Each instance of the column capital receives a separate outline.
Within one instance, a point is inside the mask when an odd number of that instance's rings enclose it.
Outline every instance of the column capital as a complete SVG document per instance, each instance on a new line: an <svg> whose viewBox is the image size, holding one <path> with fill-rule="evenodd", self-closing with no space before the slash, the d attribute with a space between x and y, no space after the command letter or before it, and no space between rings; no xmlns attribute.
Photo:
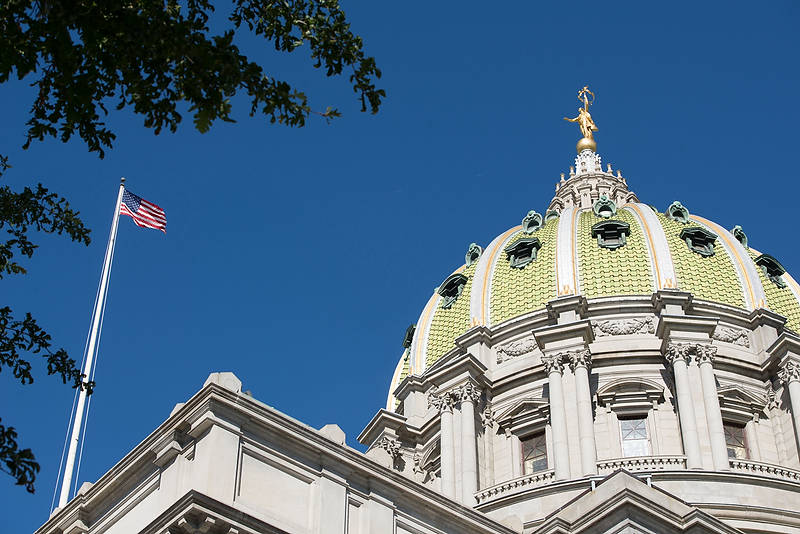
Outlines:
<svg viewBox="0 0 800 534"><path fill-rule="evenodd" d="M563 375L563 370L564 366L562 356L563 353L557 353L552 355L542 357L542 363L544 364L546 373L549 376L551 373L556 372Z"/></svg>
<svg viewBox="0 0 800 534"><path fill-rule="evenodd" d="M712 345L704 344L696 344L694 348L695 354L695 359L698 364L709 363L713 365L716 355L717 351L717 347Z"/></svg>
<svg viewBox="0 0 800 534"><path fill-rule="evenodd" d="M385 435L380 438L374 443L372 448L380 448L386 451L393 460L395 460L401 457L401 445L398 439Z"/></svg>
<svg viewBox="0 0 800 534"><path fill-rule="evenodd" d="M453 390L453 397L460 402L470 402L477 403L482 394L482 389L473 382L472 381L468 381Z"/></svg>
<svg viewBox="0 0 800 534"><path fill-rule="evenodd" d="M582 349L580 350L569 351L565 353L565 358L569 363L570 367L574 372L577 367L585 367L587 370L591 368L591 354L589 349Z"/></svg>
<svg viewBox="0 0 800 534"><path fill-rule="evenodd" d="M667 361L671 364L673 364L677 361L682 360L688 364L691 359L690 352L691 354L691 344L685 343L673 343L671 342L667 344L664 356Z"/></svg>
<svg viewBox="0 0 800 534"><path fill-rule="evenodd" d="M429 392L428 399L428 406L434 408L441 413L444 412L451 412L455 404L455 400L452 391L448 391L439 393L437 389L433 389Z"/></svg>
<svg viewBox="0 0 800 534"><path fill-rule="evenodd" d="M788 384L795 381L800 381L800 361L789 359L783 363L778 372L778 376L783 383Z"/></svg>

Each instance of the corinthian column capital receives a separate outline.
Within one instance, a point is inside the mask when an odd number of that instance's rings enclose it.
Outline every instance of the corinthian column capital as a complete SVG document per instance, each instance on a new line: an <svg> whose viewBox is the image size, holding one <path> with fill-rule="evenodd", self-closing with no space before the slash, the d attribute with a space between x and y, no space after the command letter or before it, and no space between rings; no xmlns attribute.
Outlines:
<svg viewBox="0 0 800 534"><path fill-rule="evenodd" d="M455 400L451 391L447 391L442 393L438 393L438 390L434 389L428 394L428 406L434 408L441 413L445 411L452 411L455 403Z"/></svg>
<svg viewBox="0 0 800 534"><path fill-rule="evenodd" d="M574 372L577 367L583 367L588 370L591 366L591 352L587 349L582 349L580 350L571 351L567 353L569 360L569 364L571 368Z"/></svg>
<svg viewBox="0 0 800 534"><path fill-rule="evenodd" d="M690 360L690 354L692 346L690 344L682 343L675 343L669 342L666 347L665 358L670 364L674 364L676 361L683 360L688 364Z"/></svg>
<svg viewBox="0 0 800 534"><path fill-rule="evenodd" d="M481 398L482 391L473 381L468 381L454 390L454 396L461 402L470 401L475 403Z"/></svg>
<svg viewBox="0 0 800 534"><path fill-rule="evenodd" d="M717 351L717 347L712 345L704 344L696 344L695 349L696 354L695 358L698 364L706 363L707 362L713 365L714 361Z"/></svg>
<svg viewBox="0 0 800 534"><path fill-rule="evenodd" d="M553 372L557 372L563 375L563 369L564 365L563 361L564 357L564 353L557 353L552 355L543 357L542 362L545 367L546 374L549 375Z"/></svg>
<svg viewBox="0 0 800 534"><path fill-rule="evenodd" d="M795 381L800 381L800 362L789 359L780 368L778 373L780 380L786 384Z"/></svg>

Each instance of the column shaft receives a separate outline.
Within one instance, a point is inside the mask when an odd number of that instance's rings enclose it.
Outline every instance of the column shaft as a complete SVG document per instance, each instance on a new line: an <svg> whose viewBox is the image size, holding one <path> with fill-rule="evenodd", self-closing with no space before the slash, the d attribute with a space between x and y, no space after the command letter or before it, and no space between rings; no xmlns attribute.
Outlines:
<svg viewBox="0 0 800 534"><path fill-rule="evenodd" d="M474 495L478 490L477 480L477 459L476 440L475 417L475 405L473 399L462 399L461 406L461 442L462 464L462 493L463 505L471 507L476 503Z"/></svg>
<svg viewBox="0 0 800 534"><path fill-rule="evenodd" d="M794 434L799 449L800 447L800 381L795 379L788 382L788 387L794 426Z"/></svg>
<svg viewBox="0 0 800 534"><path fill-rule="evenodd" d="M687 469L702 469L702 463L694 408L691 396L688 374L687 363L683 357L678 356L673 359L673 367L678 405L678 411L684 450L687 460Z"/></svg>
<svg viewBox="0 0 800 534"><path fill-rule="evenodd" d="M555 479L560 480L569 478L570 471L569 462L566 419L563 391L562 376L562 368L560 362L555 362L549 370L548 374L550 402L550 414L553 439L553 452L555 472Z"/></svg>
<svg viewBox="0 0 800 534"><path fill-rule="evenodd" d="M583 475L591 475L597 473L597 462L596 449L589 380L588 373L588 369L586 365L576 365L574 371L576 386L576 391L579 433L579 439L581 455L581 463Z"/></svg>
<svg viewBox="0 0 800 534"><path fill-rule="evenodd" d="M449 498L456 499L454 443L453 428L453 415L451 407L443 407L441 412L440 445L440 456L442 493Z"/></svg>
<svg viewBox="0 0 800 534"><path fill-rule="evenodd" d="M703 393L704 405L710 439L711 448L713 463L715 470L727 470L730 468L719 402L717 389L714 375L712 362L707 358L699 360L699 367Z"/></svg>
<svg viewBox="0 0 800 534"><path fill-rule="evenodd" d="M745 438L748 451L748 456L750 460L759 461L761 460L760 446L758 440L758 423L754 420L750 420L745 426Z"/></svg>
<svg viewBox="0 0 800 534"><path fill-rule="evenodd" d="M512 478L516 478L522 476L523 472L522 467L521 446L521 442L518 436L509 432L507 438L510 449L510 454L512 465Z"/></svg>

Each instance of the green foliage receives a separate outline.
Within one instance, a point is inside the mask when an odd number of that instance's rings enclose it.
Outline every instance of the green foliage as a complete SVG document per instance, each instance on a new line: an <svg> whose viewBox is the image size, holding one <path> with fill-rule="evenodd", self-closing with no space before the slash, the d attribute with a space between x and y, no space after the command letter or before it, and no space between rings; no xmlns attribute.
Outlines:
<svg viewBox="0 0 800 534"><path fill-rule="evenodd" d="M37 462L35 462L33 454L29 448L23 449L19 449L16 439L17 434L14 428L0 425L0 463L2 466L0 469L6 472L16 479L17 485L24 485L29 493L33 493L35 477L40 468Z"/></svg>
<svg viewBox="0 0 800 534"><path fill-rule="evenodd" d="M341 116L338 110L328 106L324 112L314 111L304 93L264 71L263 67L240 52L233 39L245 29L271 42L277 51L291 53L307 45L314 67L333 77L349 71L349 82L361 101L361 111L377 112L386 93L373 84L382 75L373 58L365 56L361 38L353 34L337 0L233 0L227 18L230 28L216 35L208 28L215 9L210 0L130 0L122 2L87 0L0 0L0 84L13 78L31 79L37 94L30 110L24 149L33 141L53 137L65 142L76 135L102 158L116 137L103 121L110 109L130 109L144 117L144 126L159 134L164 128L174 132L183 118L179 109L186 106L198 131L207 132L216 120L232 122L232 97L243 92L250 99L249 115L264 115L270 122L301 127L312 113L328 120ZM0 276L27 272L15 259L15 253L30 259L37 247L28 237L31 231L63 234L80 243L90 244L89 231L64 199L40 186L14 193L7 187L0 188L0 230L5 230L9 238L0 244ZM23 353L40 354L46 358L48 375L56 374L76 388L93 388L63 349L51 350L51 338L27 312L22 320L15 319L9 307L0 308L0 372L7 367L23 385L33 382L32 366ZM0 426L0 465L31 493L39 467L30 449L19 450L15 428ZM7 157L0 155L0 176L10 168Z"/></svg>
<svg viewBox="0 0 800 534"><path fill-rule="evenodd" d="M341 75L348 68L350 83L360 99L362 111L377 112L385 93L372 81L382 75L373 58L364 55L362 39L352 33L337 0L233 0L227 20L233 27L215 35L209 28L209 20L215 9L210 0L189 0L180 3L173 0L131 0L126 2L5 0L0 3L0 82L34 75L37 94L27 123L26 148L33 141L55 136L65 142L76 134L102 157L116 137L102 120L111 105L119 109L129 107L144 117L144 125L158 133L165 127L174 133L182 119L179 104L187 104L196 128L203 133L217 120L232 121L231 97L242 91L250 100L250 115L263 114L268 120L292 126L303 126L312 109L305 94L265 72L262 66L246 57L234 43L234 36L245 28L273 43L277 51L290 53L307 45L314 67L324 69L327 76ZM330 109L320 114L327 119L339 116L337 109Z"/></svg>

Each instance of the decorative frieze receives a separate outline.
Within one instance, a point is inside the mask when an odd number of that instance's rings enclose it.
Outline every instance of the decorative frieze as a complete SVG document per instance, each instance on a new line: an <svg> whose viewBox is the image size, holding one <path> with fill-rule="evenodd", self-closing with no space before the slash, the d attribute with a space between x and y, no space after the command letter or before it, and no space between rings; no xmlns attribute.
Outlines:
<svg viewBox="0 0 800 534"><path fill-rule="evenodd" d="M610 336L640 334L655 334L654 318L649 316L647 317L638 317L597 321L593 323L595 338Z"/></svg>
<svg viewBox="0 0 800 534"><path fill-rule="evenodd" d="M529 353L538 348L538 345L535 339L531 336L507 344L499 347L497 350L497 363L500 364L506 361Z"/></svg>
<svg viewBox="0 0 800 534"><path fill-rule="evenodd" d="M750 342L748 334L746 330L722 326L718 326L712 335L712 339L741 346L748 348L750 347Z"/></svg>
<svg viewBox="0 0 800 534"><path fill-rule="evenodd" d="M778 374L781 381L787 384L794 381L800 381L800 362L793 360L787 360L779 370Z"/></svg>

